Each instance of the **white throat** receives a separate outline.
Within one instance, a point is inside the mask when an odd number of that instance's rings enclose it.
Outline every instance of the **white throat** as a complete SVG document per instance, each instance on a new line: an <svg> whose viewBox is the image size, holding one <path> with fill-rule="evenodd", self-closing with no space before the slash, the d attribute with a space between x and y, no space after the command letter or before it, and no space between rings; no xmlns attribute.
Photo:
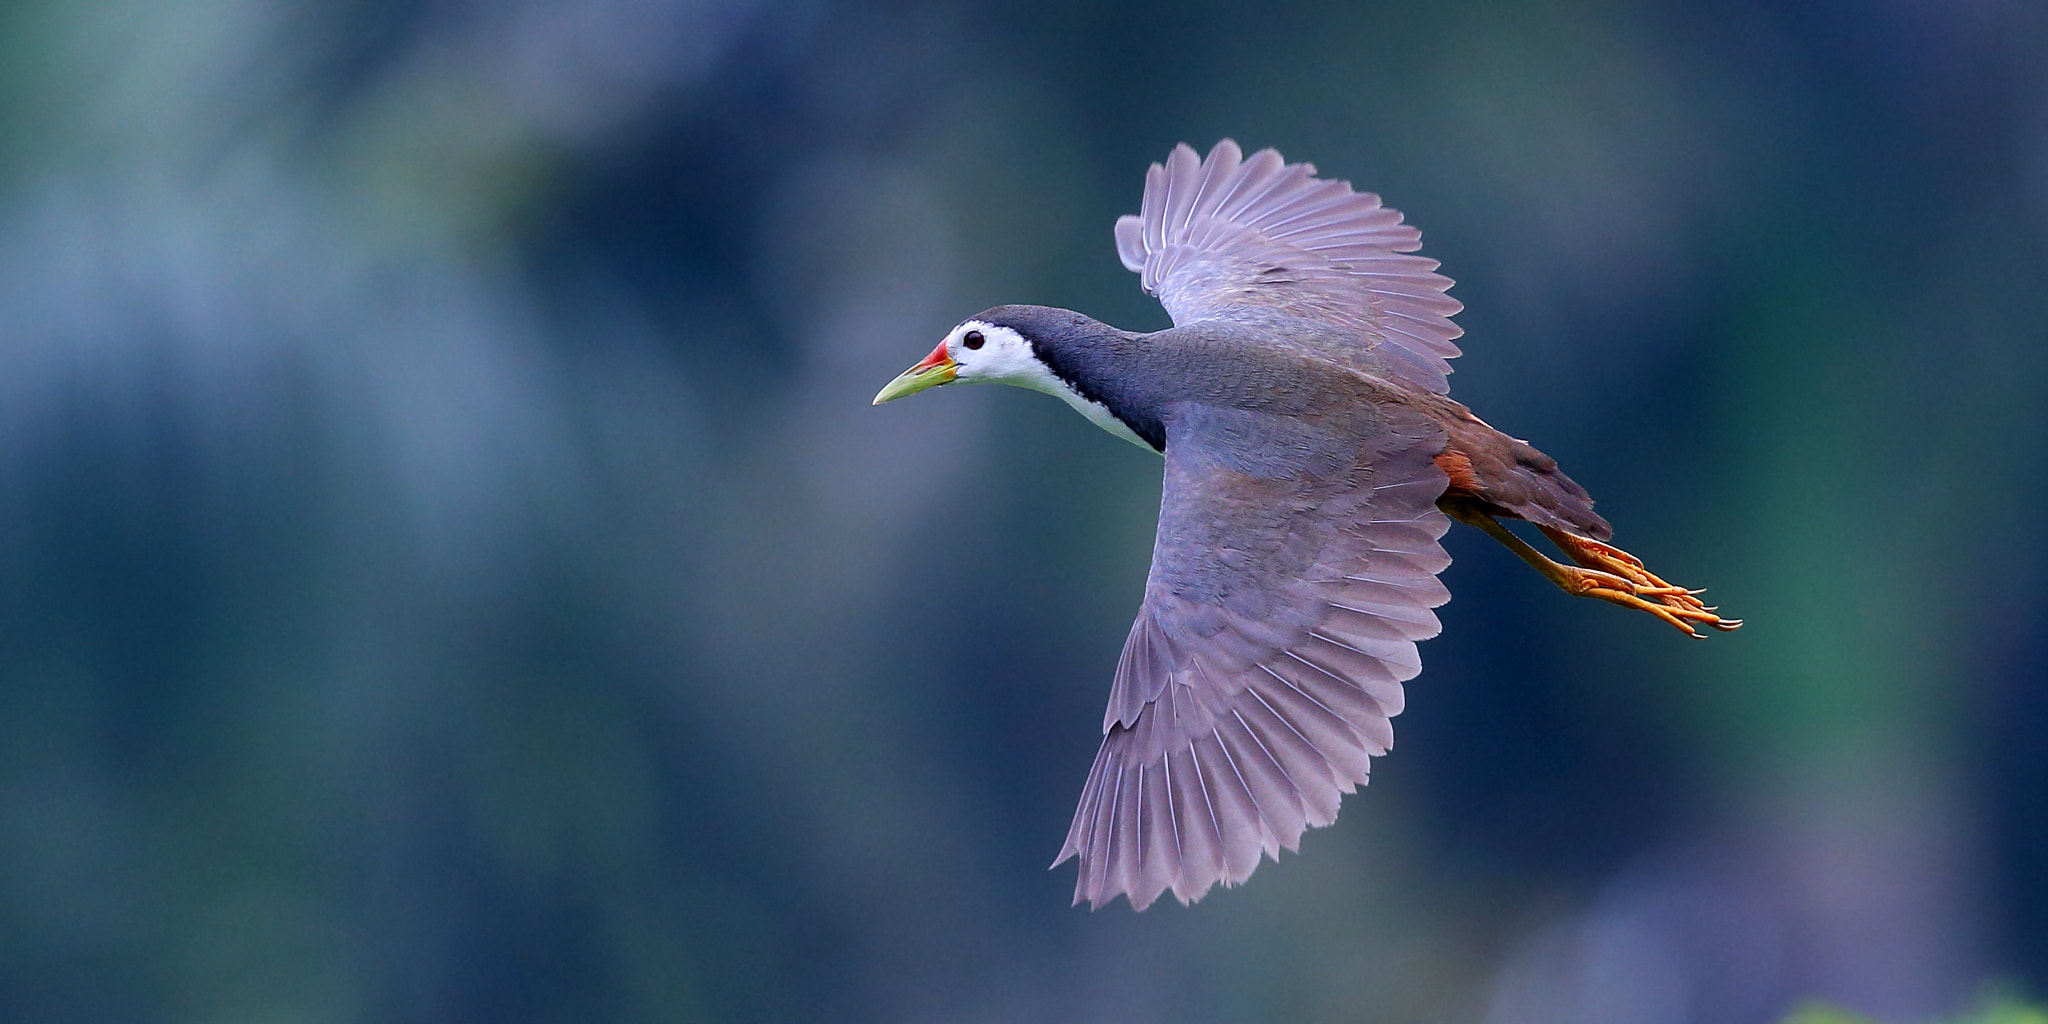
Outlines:
<svg viewBox="0 0 2048 1024"><path fill-rule="evenodd" d="M1110 434L1153 453L1158 454L1152 446L1134 433L1103 404L1089 399L1067 385L1034 359L1032 364L1038 368L1041 379L1008 382L1024 387L1044 392L1059 397L1091 422Z"/></svg>

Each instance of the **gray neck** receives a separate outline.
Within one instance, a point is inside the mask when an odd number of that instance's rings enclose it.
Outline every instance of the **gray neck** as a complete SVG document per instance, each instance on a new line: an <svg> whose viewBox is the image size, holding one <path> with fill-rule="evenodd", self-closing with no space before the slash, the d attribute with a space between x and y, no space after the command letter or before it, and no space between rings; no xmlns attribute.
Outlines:
<svg viewBox="0 0 2048 1024"><path fill-rule="evenodd" d="M1145 336L1112 327L1081 314L1053 307L1017 305L995 307L974 318L1013 329L1031 343L1036 355L1082 402L1075 407L1094 420L1097 416L1087 405L1098 406L1137 439L1157 452L1165 449L1165 432L1161 408L1162 390L1153 386L1157 367L1147 367Z"/></svg>

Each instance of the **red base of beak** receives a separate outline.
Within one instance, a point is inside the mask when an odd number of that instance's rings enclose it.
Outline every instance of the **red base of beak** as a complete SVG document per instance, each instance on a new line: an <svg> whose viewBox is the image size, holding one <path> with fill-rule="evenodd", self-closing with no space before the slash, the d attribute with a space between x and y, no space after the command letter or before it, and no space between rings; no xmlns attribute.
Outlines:
<svg viewBox="0 0 2048 1024"><path fill-rule="evenodd" d="M946 343L942 340L932 352L919 363L911 368L912 373L931 369L950 361Z"/></svg>

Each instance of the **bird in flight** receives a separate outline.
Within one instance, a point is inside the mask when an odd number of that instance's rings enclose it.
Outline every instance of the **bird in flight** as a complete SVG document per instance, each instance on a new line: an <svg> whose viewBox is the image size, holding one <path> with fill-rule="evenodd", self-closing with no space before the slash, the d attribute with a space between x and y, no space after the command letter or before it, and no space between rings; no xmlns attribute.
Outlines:
<svg viewBox="0 0 2048 1024"><path fill-rule="evenodd" d="M1175 326L1152 334L1123 331L1067 309L1002 305L961 321L928 356L882 388L875 405L951 382L999 382L1054 394L1111 434L1164 456L1164 483L1155 546L1143 600L1114 675L1100 746L1058 861L1078 860L1075 900L1100 908L1121 895L1142 911L1169 887L1184 904L1246 880L1263 857L1296 850L1304 829L1334 822L1341 796L1368 780L1369 758L1389 750L1405 682L1421 671L1416 643L1441 631L1433 609L1449 599L1437 576L1451 561L1439 542L1454 520L1482 529L1565 591L1649 613L1694 637L1739 627L1617 546L1588 494L1534 446L1497 431L1447 396L1459 304L1435 261L1416 255L1421 234L1378 198L1265 149L1247 158L1227 139L1202 158L1184 144L1148 171L1140 212L1115 223L1118 255L1168 311ZM1556 562L1501 524L1503 518L1528 521L1569 560Z"/></svg>

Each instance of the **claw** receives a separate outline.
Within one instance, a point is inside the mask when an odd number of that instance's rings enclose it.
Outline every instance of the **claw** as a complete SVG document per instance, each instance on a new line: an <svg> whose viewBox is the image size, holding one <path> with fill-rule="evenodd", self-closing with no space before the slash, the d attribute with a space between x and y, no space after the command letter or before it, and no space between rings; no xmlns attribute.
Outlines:
<svg viewBox="0 0 2048 1024"><path fill-rule="evenodd" d="M1695 621L1724 632L1740 628L1743 621L1718 617L1718 606L1708 606L1698 599L1706 588L1691 589L1676 586L1649 572L1640 559L1612 545L1546 527L1543 532L1588 575L1574 579L1570 567L1556 566L1561 572L1554 578L1570 592L1596 597L1653 614L1698 639L1706 636L1690 624ZM1628 583L1625 591L1596 587L1590 581L1597 576L1603 578L1621 577ZM1568 578L1577 585L1565 585Z"/></svg>
<svg viewBox="0 0 2048 1024"><path fill-rule="evenodd" d="M1706 636L1691 624L1696 621L1723 632L1741 628L1742 620L1720 618L1717 606L1707 606L1697 598L1705 590L1678 587L1649 572L1639 558L1616 547L1553 527L1538 526L1577 566L1565 565L1547 557L1501 525L1490 510L1472 503L1439 501L1444 512L1489 534L1569 594L1597 598L1654 615L1697 639Z"/></svg>

